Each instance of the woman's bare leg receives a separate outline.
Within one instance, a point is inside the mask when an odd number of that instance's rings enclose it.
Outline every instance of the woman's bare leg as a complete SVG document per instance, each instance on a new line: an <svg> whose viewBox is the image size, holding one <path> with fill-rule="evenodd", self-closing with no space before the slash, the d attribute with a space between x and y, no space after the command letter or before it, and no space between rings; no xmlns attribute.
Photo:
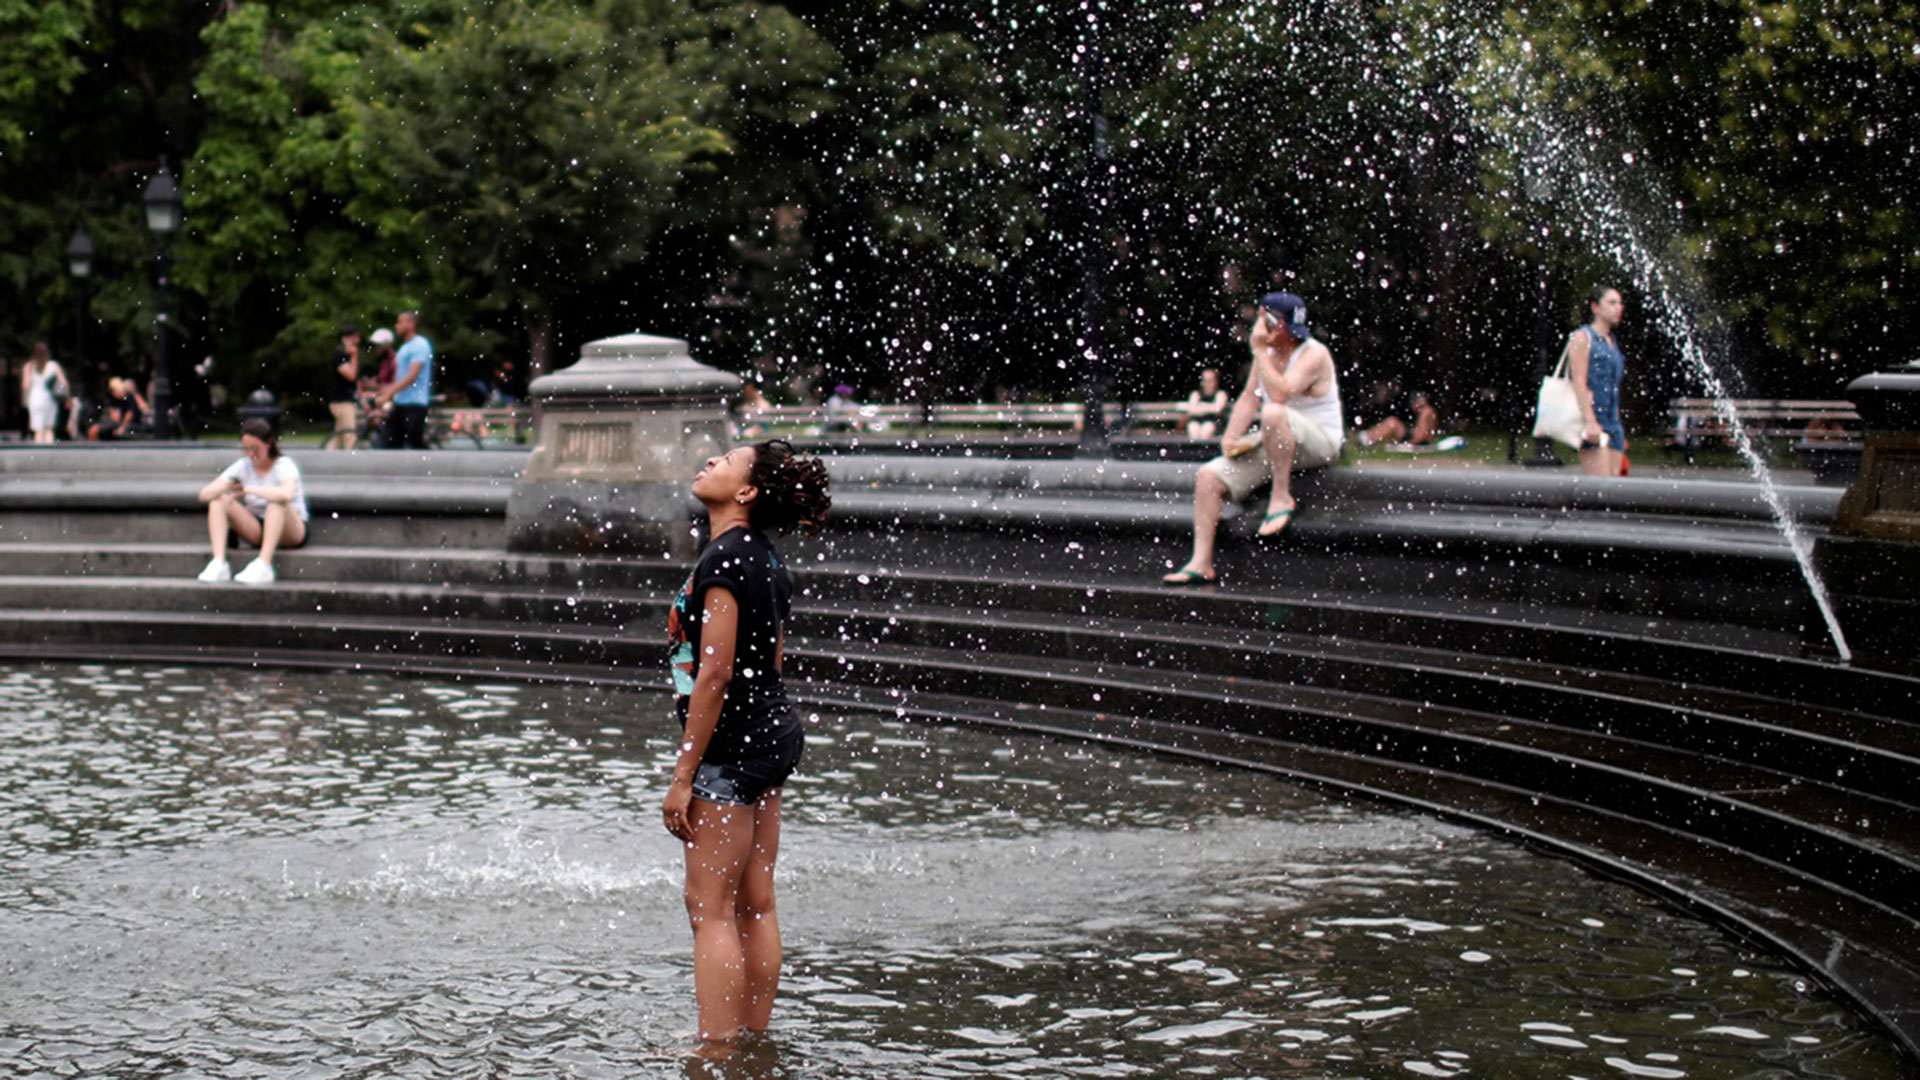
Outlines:
<svg viewBox="0 0 1920 1080"><path fill-rule="evenodd" d="M1584 474L1594 476L1619 476L1622 452L1603 447L1588 448L1584 447L1578 450L1578 455Z"/></svg>
<svg viewBox="0 0 1920 1080"><path fill-rule="evenodd" d="M261 543L260 524L238 499L231 495L220 495L208 503L209 530L213 559L226 559L230 533L237 533L247 543L257 545Z"/></svg>
<svg viewBox="0 0 1920 1080"><path fill-rule="evenodd" d="M285 503L270 502L261 532L259 561L271 567L273 557L283 542L288 546L296 546L304 539L305 525Z"/></svg>
<svg viewBox="0 0 1920 1080"><path fill-rule="evenodd" d="M211 553L213 560L222 560L226 559L230 527L227 512L227 505L231 500L223 495L209 501L207 512Z"/></svg>
<svg viewBox="0 0 1920 1080"><path fill-rule="evenodd" d="M1367 446L1398 441L1407 435L1406 423L1396 416L1388 416L1377 424L1363 432L1360 439L1363 446Z"/></svg>
<svg viewBox="0 0 1920 1080"><path fill-rule="evenodd" d="M746 1029L763 1032L769 1025L780 976L783 954L774 889L774 872L780 837L781 792L777 789L768 793L754 808L754 827L752 845L736 899L735 917L741 943L744 965L746 998L743 1018Z"/></svg>
<svg viewBox="0 0 1920 1080"><path fill-rule="evenodd" d="M746 1024L749 993L746 956L737 914L742 881L752 854L756 830L754 807L714 804L695 797L689 808L689 822L695 838L684 846L686 870L685 902L694 937L695 990L699 1016L698 1033L701 1040L720 1041L734 1037Z"/></svg>
<svg viewBox="0 0 1920 1080"><path fill-rule="evenodd" d="M1412 429L1406 440L1415 445L1429 444L1438 431L1439 417L1436 410L1429 408L1419 411Z"/></svg>

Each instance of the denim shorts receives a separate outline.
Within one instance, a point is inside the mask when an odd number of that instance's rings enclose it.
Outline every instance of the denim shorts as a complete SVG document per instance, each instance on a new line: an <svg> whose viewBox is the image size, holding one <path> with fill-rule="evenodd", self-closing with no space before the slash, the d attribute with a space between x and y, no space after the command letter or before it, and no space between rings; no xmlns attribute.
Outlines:
<svg viewBox="0 0 1920 1080"><path fill-rule="evenodd" d="M796 728L791 734L776 741L765 754L741 761L721 763L702 761L697 770L692 789L693 796L711 803L726 805L752 805L759 802L767 793L781 786L799 763L804 747L804 732Z"/></svg>

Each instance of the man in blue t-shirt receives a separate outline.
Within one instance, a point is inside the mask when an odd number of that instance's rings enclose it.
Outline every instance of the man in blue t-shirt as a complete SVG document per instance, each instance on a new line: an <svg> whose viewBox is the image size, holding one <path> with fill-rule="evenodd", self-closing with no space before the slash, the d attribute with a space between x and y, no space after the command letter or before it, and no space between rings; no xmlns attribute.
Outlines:
<svg viewBox="0 0 1920 1080"><path fill-rule="evenodd" d="M389 448L409 447L426 450L426 423L430 394L433 354L431 342L417 331L418 312L408 311L397 316L394 330L401 345L395 357L394 381L381 387L377 396L380 404L391 403L384 429L385 445Z"/></svg>

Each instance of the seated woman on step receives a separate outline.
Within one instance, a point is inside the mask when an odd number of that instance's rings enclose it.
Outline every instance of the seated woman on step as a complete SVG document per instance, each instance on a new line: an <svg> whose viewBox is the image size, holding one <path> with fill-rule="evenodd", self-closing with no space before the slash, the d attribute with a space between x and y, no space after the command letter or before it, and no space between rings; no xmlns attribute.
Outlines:
<svg viewBox="0 0 1920 1080"><path fill-rule="evenodd" d="M308 508L298 467L280 452L274 430L268 422L257 418L247 420L241 427L241 444L244 455L198 493L200 501L208 505L208 529L213 557L198 577L202 582L215 583L231 580L250 585L271 583L277 578L271 564L278 550L296 548L307 539ZM241 540L258 547L261 554L235 575L226 559L230 533L238 533Z"/></svg>

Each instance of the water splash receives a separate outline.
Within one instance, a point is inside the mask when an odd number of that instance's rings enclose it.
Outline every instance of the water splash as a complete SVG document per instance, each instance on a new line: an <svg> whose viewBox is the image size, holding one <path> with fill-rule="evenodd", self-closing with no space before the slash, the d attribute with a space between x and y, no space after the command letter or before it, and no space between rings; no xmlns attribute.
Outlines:
<svg viewBox="0 0 1920 1080"><path fill-rule="evenodd" d="M1516 157L1525 189L1561 203L1558 219L1592 249L1612 259L1634 284L1656 327L1673 342L1711 400L1730 438L1759 487L1774 522L1789 547L1830 634L1841 663L1851 663L1852 655L1826 588L1813 563L1810 544L1783 497L1769 467L1732 402L1731 393L1702 341L1692 299L1701 291L1688 285L1683 269L1659 253L1648 240L1653 225L1634 212L1608 164L1597 159L1591 143L1568 136L1570 125L1542 109L1519 104L1515 113L1487 126L1488 133ZM1630 169L1635 163L1630 151L1622 160ZM1658 199L1654 205L1675 206L1670 200ZM1506 100L1525 102L1517 92Z"/></svg>
<svg viewBox="0 0 1920 1080"><path fill-rule="evenodd" d="M1687 262L1657 249L1657 240L1680 235L1680 204L1641 166L1630 140L1578 122L1554 105L1559 73L1540 67L1542 59L1523 37L1518 53L1504 52L1490 39L1467 33L1454 40L1479 56L1451 86L1477 133L1512 159L1516 182L1531 203L1595 254L1613 261L1637 289L1654 326L1671 340L1709 398L1753 478L1812 595L1842 663L1854 661L1824 582L1812 564L1812 549L1734 405L1727 385L1702 341L1696 299L1708 292L1694 283ZM1603 145L1619 149L1619 158L1603 157Z"/></svg>

